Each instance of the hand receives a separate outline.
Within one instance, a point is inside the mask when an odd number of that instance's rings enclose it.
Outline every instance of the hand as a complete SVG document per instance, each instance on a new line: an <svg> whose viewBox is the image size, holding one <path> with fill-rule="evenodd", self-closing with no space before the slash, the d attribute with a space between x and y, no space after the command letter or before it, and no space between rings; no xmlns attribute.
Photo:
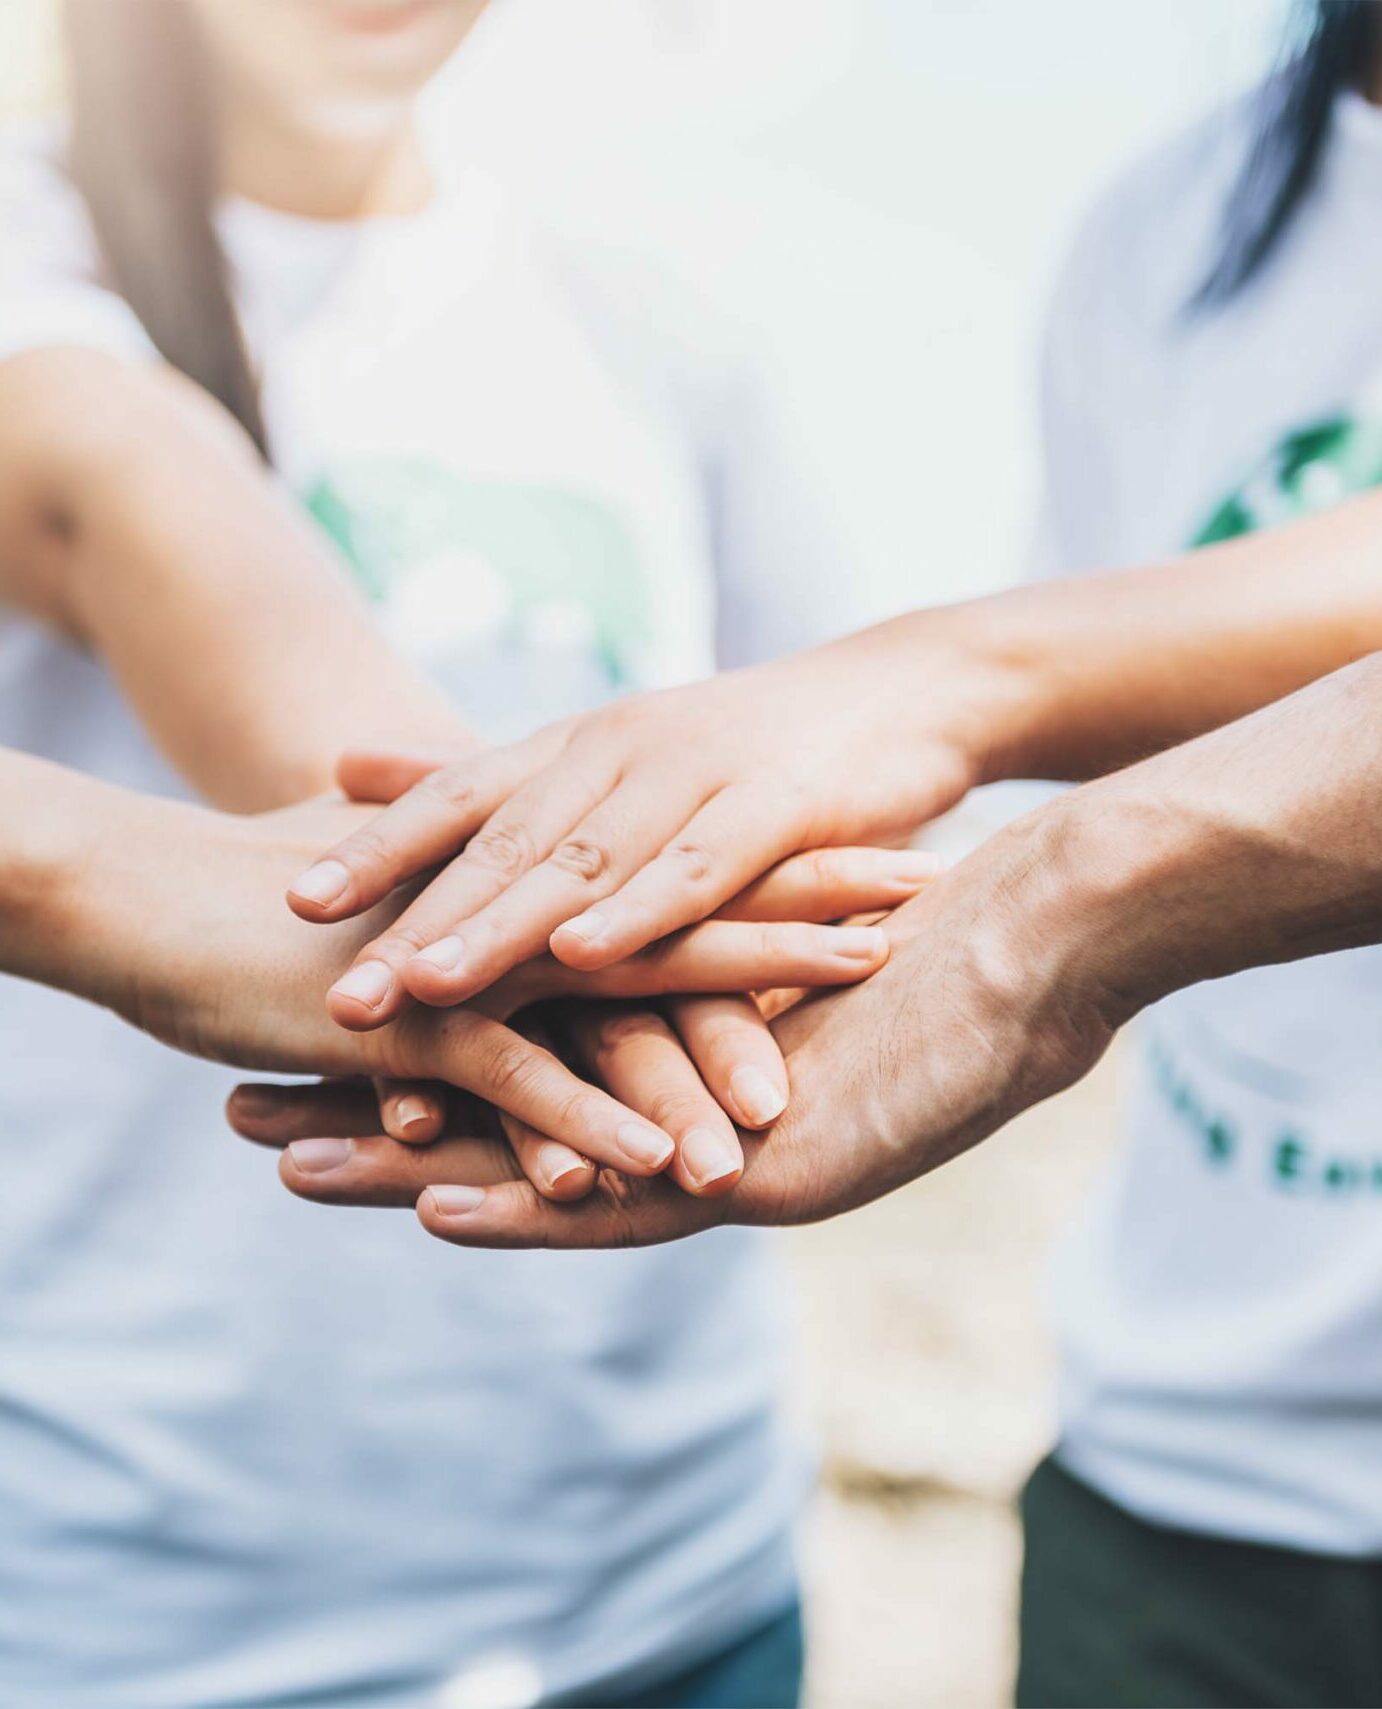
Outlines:
<svg viewBox="0 0 1382 1709"><path fill-rule="evenodd" d="M589 1161L517 1120L444 1088L427 1087L430 1115L425 1143L391 1129L385 1110L393 1089L365 1081L333 1081L314 1086L247 1085L237 1088L226 1108L231 1127L247 1139L286 1150L279 1175L298 1195L326 1203L413 1204L419 1189L435 1178L484 1186L525 1176L539 1194L558 1201L582 1197L596 1185L597 1171ZM738 1134L711 1090L717 1077L696 1056L661 1013L633 1005L585 1000L545 1006L542 1019L519 1022L526 1032L675 1136L676 1150L667 1178L687 1193L710 1196L730 1189L742 1174L744 1159ZM723 1000L712 1000L711 1053L727 1063L772 1053L768 1069L785 1071L773 1035Z"/></svg>
<svg viewBox="0 0 1382 1709"><path fill-rule="evenodd" d="M445 1147L421 1156L391 1146L373 1147L332 1190L333 1202L416 1203L422 1225L439 1237L461 1245L574 1247L643 1244L676 1238L719 1223L789 1223L833 1215L874 1198L969 1148L1021 1110L1070 1084L1092 1068L1125 1015L1099 975L1095 948L1108 933L1102 894L1075 874L1069 807L1058 801L1008 828L894 914L886 927L895 945L887 966L856 989L809 997L775 1023L793 1080L793 1104L769 1133L750 1146L742 1181L714 1199L690 1199L663 1179L638 1181L603 1171L594 1192L577 1204L549 1205L524 1182L483 1182ZM299 1194L326 1196L289 1161L282 1177Z"/></svg>
<svg viewBox="0 0 1382 1709"><path fill-rule="evenodd" d="M102 837L72 837L62 859L44 862L45 880L20 934L41 948L32 975L107 1005L166 1042L200 1056L276 1071L439 1079L467 1088L584 1160L617 1165L635 1174L664 1167L674 1154L674 1137L628 1104L584 1082L551 1052L502 1023L516 1007L591 984L610 996L659 995L669 990L714 992L787 980L863 976L887 953L880 939L869 956L848 962L820 948L821 927L718 921L590 982L552 960L516 973L507 990L486 993L486 1009L437 1013L417 1010L369 1036L351 1035L330 1022L321 994L365 938L379 931L406 899L392 900L372 917L324 931L295 921L281 906L282 883L311 850L360 820L363 811L342 803L313 803L250 820L105 789ZM751 1040L741 1024L717 1027L717 1041L688 1032L694 1050L733 1086L736 1063L763 1063L766 1041L758 1024Z"/></svg>
<svg viewBox="0 0 1382 1709"><path fill-rule="evenodd" d="M576 979L588 998L565 1006L569 1050L596 1081L673 1134L677 1147L670 1177L691 1192L719 1192L734 1184L743 1170L743 1156L733 1122L750 1129L768 1126L789 1102L786 1064L755 1000L735 995L670 997L661 1012L628 1007L611 1013L610 1005L588 1000L604 988L613 992L666 989L667 976L656 971L671 955L683 957L688 938L709 946L728 938L727 953L710 958L718 979L734 973L732 935L713 924L672 941L603 973L576 977L549 956L523 966L483 994L477 1005L503 1015ZM875 911L920 886L940 866L932 854L863 849L819 851L786 861L722 909L717 922L783 923L782 967L789 965L796 922L833 918L843 910ZM379 1084L377 1125L384 1134L409 1143L430 1142L442 1132L442 1104L426 1085ZM570 1197L594 1184L589 1164L505 1116L503 1126L520 1161L536 1157L544 1167L528 1175L547 1196ZM564 1151L564 1191L552 1192L554 1173ZM783 1007L791 994L778 992L770 1000ZM744 951L762 955L761 947L749 940ZM880 964L877 945L869 965Z"/></svg>
<svg viewBox="0 0 1382 1709"><path fill-rule="evenodd" d="M364 939L378 932L404 899L393 900L372 916L324 931L295 921L282 907L282 885L306 854L363 816L346 804L318 803L246 820L110 791L111 809L100 842L47 897L43 936L53 948L42 976L105 1004L153 1035L194 1054L272 1071L441 1079L465 1088L584 1158L640 1173L664 1168L675 1150L672 1137L622 1101L583 1081L550 1052L502 1023L513 1008L594 982L611 997L707 990L866 974L886 951L849 963L811 947L822 930L719 921L589 983L554 961L516 974L510 991L487 994L488 1012L414 1010L389 1027L361 1036L336 1027L323 1009L322 992Z"/></svg>
<svg viewBox="0 0 1382 1709"><path fill-rule="evenodd" d="M896 839L954 803L981 774L981 757L1000 729L1001 673L966 659L943 612L926 618L928 672L918 671L918 619L907 620L801 656L691 687L624 701L517 745L437 768L436 757L356 756L343 762L340 779L352 795L399 795L375 820L331 848L291 889L289 903L304 920L339 921L374 903L398 884L463 850L388 931L367 942L359 953L375 989L388 988L376 1012L393 1015L409 994L436 1004L462 1001L547 945L565 964L586 970L606 967L681 926L704 918L786 856L805 848ZM336 989L348 1001L360 972L357 966Z"/></svg>

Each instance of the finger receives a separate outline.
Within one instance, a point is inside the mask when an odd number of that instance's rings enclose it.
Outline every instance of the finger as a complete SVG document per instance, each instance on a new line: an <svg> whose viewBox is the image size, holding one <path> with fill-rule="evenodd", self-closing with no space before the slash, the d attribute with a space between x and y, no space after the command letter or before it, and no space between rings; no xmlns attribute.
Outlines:
<svg viewBox="0 0 1382 1709"><path fill-rule="evenodd" d="M425 776L460 757L453 748L436 747L402 750L383 750L361 749L347 750L337 762L336 782L349 799L359 802L384 804L393 801Z"/></svg>
<svg viewBox="0 0 1382 1709"><path fill-rule="evenodd" d="M675 1149L673 1137L603 1090L579 1078L549 1050L511 1028L469 1009L455 1009L439 1015L415 1010L382 1038L397 1058L390 1066L398 1072L448 1080L591 1160L639 1176L660 1172L671 1162Z"/></svg>
<svg viewBox="0 0 1382 1709"><path fill-rule="evenodd" d="M478 829L462 853L452 860L382 934L359 949L352 966L328 991L327 1008L338 1023L355 1031L381 1025L399 1013L410 991L432 1003L449 1005L472 993L470 984L457 981L456 928L526 875L583 816L611 779L572 769L543 772L534 788L520 790ZM511 944L512 964L546 948L546 921L522 941Z"/></svg>
<svg viewBox="0 0 1382 1709"><path fill-rule="evenodd" d="M734 1121L750 1130L766 1127L776 1120L787 1106L789 1091L787 1067L782 1054L762 1014L751 998L736 996L677 997L668 1002L668 1015L710 1092Z"/></svg>
<svg viewBox="0 0 1382 1709"><path fill-rule="evenodd" d="M514 1181L517 1171L507 1144L489 1134L450 1138L428 1147L409 1146L380 1135L356 1137L307 1137L290 1143L279 1158L279 1179L296 1195L319 1203L404 1208L414 1205L422 1189L433 1182L484 1187Z"/></svg>
<svg viewBox="0 0 1382 1709"><path fill-rule="evenodd" d="M569 1025L582 1058L607 1088L675 1137L677 1149L669 1174L679 1187L697 1196L726 1192L739 1180L745 1163L735 1128L706 1087L695 1065L667 1021L650 1010L579 1005L570 1012Z"/></svg>
<svg viewBox="0 0 1382 1709"><path fill-rule="evenodd" d="M234 1088L226 1103L226 1117L234 1132L256 1143L279 1148L298 1138L326 1133L344 1136L373 1135L380 1131L378 1104L372 1084L365 1079L338 1079L309 1084L289 1085L245 1083Z"/></svg>
<svg viewBox="0 0 1382 1709"><path fill-rule="evenodd" d="M422 1144L429 1143L441 1137L446 1125L447 1110L445 1092L430 1082L377 1078L373 1083L378 1102L379 1123L384 1133L405 1143Z"/></svg>
<svg viewBox="0 0 1382 1709"><path fill-rule="evenodd" d="M595 1186L598 1175L596 1165L569 1147L551 1139L511 1116L501 1113L500 1122L517 1164L534 1188L545 1197L559 1201L570 1201L585 1196Z"/></svg>
<svg viewBox="0 0 1382 1709"><path fill-rule="evenodd" d="M549 946L560 960L584 970L602 968L629 955L673 931L709 915L786 856L797 851L807 826L803 804L797 799L766 800L764 792L733 786L721 790L680 829L659 854L593 908L565 921L553 931Z"/></svg>
<svg viewBox="0 0 1382 1709"><path fill-rule="evenodd" d="M331 847L288 888L288 904L301 918L314 922L336 921L353 916L380 901L399 884L452 856L526 777L535 763L528 743L461 758L429 771L364 825Z"/></svg>
<svg viewBox="0 0 1382 1709"><path fill-rule="evenodd" d="M440 1183L429 1186L417 1199L417 1217L430 1234L457 1245L496 1248L540 1247L558 1249L642 1246L680 1238L729 1220L735 1194L698 1198L679 1191L670 1181L635 1182L605 1171L591 1194L575 1204L559 1205L546 1201L526 1181L489 1187Z"/></svg>
<svg viewBox="0 0 1382 1709"><path fill-rule="evenodd" d="M553 844L547 856L462 923L458 921L405 965L402 976L409 992L425 1002L444 1005L464 1001L531 956L545 950L555 925L613 890L667 843L697 806L698 792L664 770L656 775L631 774Z"/></svg>
<svg viewBox="0 0 1382 1709"><path fill-rule="evenodd" d="M830 986L859 982L883 966L889 954L889 934L880 926L829 926L776 922L733 922L716 919L688 928L609 967L585 974L552 961L524 972L513 987L527 996L576 995L615 998L649 997L672 993L700 994L750 991L783 986Z"/></svg>
<svg viewBox="0 0 1382 1709"><path fill-rule="evenodd" d="M818 849L790 857L752 883L718 910L718 919L834 922L852 914L891 909L912 898L941 871L940 857L927 850L841 847Z"/></svg>

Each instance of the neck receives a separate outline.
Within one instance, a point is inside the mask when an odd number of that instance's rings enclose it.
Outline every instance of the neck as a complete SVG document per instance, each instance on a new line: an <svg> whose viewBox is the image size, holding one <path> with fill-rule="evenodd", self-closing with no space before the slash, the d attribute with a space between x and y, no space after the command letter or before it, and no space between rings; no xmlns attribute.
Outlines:
<svg viewBox="0 0 1382 1709"><path fill-rule="evenodd" d="M362 130L360 134L326 134L269 111L238 103L226 116L222 131L221 188L271 208L309 218L345 220L419 212L431 199L434 184L410 113L402 116L398 125Z"/></svg>

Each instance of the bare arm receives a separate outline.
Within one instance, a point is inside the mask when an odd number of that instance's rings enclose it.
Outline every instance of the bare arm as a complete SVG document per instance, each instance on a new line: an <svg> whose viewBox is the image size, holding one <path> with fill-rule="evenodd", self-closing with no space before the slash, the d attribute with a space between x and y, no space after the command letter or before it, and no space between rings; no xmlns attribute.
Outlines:
<svg viewBox="0 0 1382 1709"><path fill-rule="evenodd" d="M40 349L0 362L0 599L47 621L104 659L154 741L192 784L218 805L245 811L286 803L328 786L340 749L362 738L412 743L467 742L456 711L385 643L329 547L276 489L245 435L221 407L172 371L135 368L90 350Z"/></svg>
<svg viewBox="0 0 1382 1709"><path fill-rule="evenodd" d="M974 784L1012 776L1085 779L1230 721L1382 646L1382 495L1367 496L1322 517L1159 565L1033 587L962 605L916 613L811 652L690 688L621 704L503 752L459 762L404 796L359 838L329 852L337 898L320 907L303 891L293 903L306 918L339 919L468 843L387 939L361 953L401 966L405 988L428 1002L459 1001L547 943L573 967L599 968L710 911L771 863L800 848L904 835L954 803ZM345 776L362 789L389 769L359 757Z"/></svg>
<svg viewBox="0 0 1382 1709"><path fill-rule="evenodd" d="M1002 831L893 917L894 951L885 969L854 990L809 1000L777 1023L793 1077L793 1105L748 1161L741 1184L721 1200L692 1202L656 1182L628 1183L567 1208L545 1205L520 1182L459 1195L423 1193L417 1210L429 1231L464 1245L607 1246L673 1239L724 1220L778 1224L827 1217L866 1202L945 1162L1088 1072L1119 1028L1147 1004L1178 988L1248 968L1382 941L1382 656L1374 656L1227 727L1067 794ZM416 1195L420 1180L381 1150L353 1185L382 1203ZM311 1182L287 1164L284 1176L295 1190L316 1196ZM440 1170L430 1178L444 1189L453 1178Z"/></svg>

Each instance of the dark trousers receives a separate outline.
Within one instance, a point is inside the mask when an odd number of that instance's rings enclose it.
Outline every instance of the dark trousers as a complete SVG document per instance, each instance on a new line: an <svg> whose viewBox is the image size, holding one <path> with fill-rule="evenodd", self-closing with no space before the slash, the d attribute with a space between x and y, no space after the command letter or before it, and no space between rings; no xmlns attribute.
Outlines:
<svg viewBox="0 0 1382 1709"><path fill-rule="evenodd" d="M690 1669L629 1695L599 1698L598 1709L797 1709L801 1693L804 1658L803 1624L800 1606L796 1605L752 1634ZM594 1697L576 1700L592 1709L597 1709Z"/></svg>
<svg viewBox="0 0 1382 1709"><path fill-rule="evenodd" d="M1147 1523L1118 1507L1048 1460L1034 1474L1023 1497L1025 1552L1021 1606L1021 1657L1016 1700L1025 1709L1221 1709L1322 1709L1375 1709L1382 1704L1382 1562L1329 1557L1188 1533Z"/></svg>

